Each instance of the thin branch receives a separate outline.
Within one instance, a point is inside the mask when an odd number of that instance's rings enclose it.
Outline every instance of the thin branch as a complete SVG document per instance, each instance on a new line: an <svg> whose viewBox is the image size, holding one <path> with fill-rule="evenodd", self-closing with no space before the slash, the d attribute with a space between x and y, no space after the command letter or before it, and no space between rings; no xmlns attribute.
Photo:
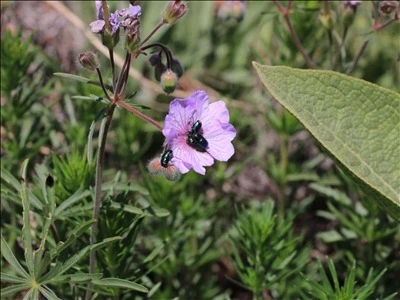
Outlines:
<svg viewBox="0 0 400 300"><path fill-rule="evenodd" d="M355 69L356 68L358 63L366 48L369 42L369 39L368 39L364 41L357 54L351 66L347 72L345 73L348 75L350 75Z"/></svg>
<svg viewBox="0 0 400 300"><path fill-rule="evenodd" d="M381 31L382 30L394 22L398 20L400 20L396 17L394 18L393 18L389 20L382 24L374 24L374 31L377 32Z"/></svg>
<svg viewBox="0 0 400 300"><path fill-rule="evenodd" d="M310 69L316 69L316 65L315 64L309 56L303 46L298 36L293 27L289 14L289 9L284 7L276 0L273 1L277 7L280 13L284 19L287 25L293 41L303 57L307 65Z"/></svg>
<svg viewBox="0 0 400 300"><path fill-rule="evenodd" d="M162 19L150 33L147 37L143 39L143 40L140 44L140 46L144 45L161 27L165 24L166 24L164 20Z"/></svg>
<svg viewBox="0 0 400 300"><path fill-rule="evenodd" d="M96 244L96 238L98 230L98 225L100 209L101 199L102 178L102 174L104 161L106 140L107 140L107 136L110 126L115 108L115 104L111 104L107 112L103 135L102 135L96 164L95 187L95 196L93 210L93 218L95 221L91 228L90 241L90 245ZM89 258L89 273L94 274L96 262L95 251L91 250ZM86 292L85 299L88 300L91 298L92 291L91 290L91 283Z"/></svg>
<svg viewBox="0 0 400 300"><path fill-rule="evenodd" d="M125 58L125 60L121 69L119 78L118 79L114 93L115 95L120 93L121 87L123 83L124 77L124 75L128 67L127 68L128 63L130 60L130 56L129 52L127 52Z"/></svg>
<svg viewBox="0 0 400 300"><path fill-rule="evenodd" d="M113 49L109 49L110 63L111 61L112 76L113 92L115 91L116 85L116 76L115 69L114 54Z"/></svg>
<svg viewBox="0 0 400 300"><path fill-rule="evenodd" d="M99 68L96 68L96 72L97 71L100 83L101 86L105 95L110 102L112 101L109 95L108 94L103 81L102 74Z"/></svg>
<svg viewBox="0 0 400 300"><path fill-rule="evenodd" d="M116 102L117 105L125 109L143 120L151 124L157 128L158 130L162 131L163 127L161 124L134 108L124 101L122 100L120 100Z"/></svg>

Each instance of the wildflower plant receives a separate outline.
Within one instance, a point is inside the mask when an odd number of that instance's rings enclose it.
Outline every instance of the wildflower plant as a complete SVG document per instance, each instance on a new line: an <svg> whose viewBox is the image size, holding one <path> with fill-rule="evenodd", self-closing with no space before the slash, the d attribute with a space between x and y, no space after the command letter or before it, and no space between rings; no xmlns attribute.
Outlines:
<svg viewBox="0 0 400 300"><path fill-rule="evenodd" d="M126 92L130 69L137 57L144 54L148 51L157 51L150 58L150 63L154 68L155 76L166 93L172 93L175 89L179 78L183 73L183 68L166 45L159 43L148 43L153 35L164 25L172 25L182 18L186 11L186 3L177 0L168 2L162 14L159 22L147 36L142 37L140 25L141 6L129 4L129 7L110 12L107 1L95 1L97 19L90 24L91 32L101 35L102 43L108 48L112 77L110 85L104 80L98 58L93 52L86 52L79 55L79 63L88 70L96 71L98 76L98 82L92 82L84 78L62 73L57 75L98 85L102 88L104 95L100 97L92 97L107 104L99 113L91 127L88 143L88 159L91 160L93 134L96 120L102 118L99 140L99 146L96 163L95 188L93 211L94 222L91 229L90 244L95 244L98 236L98 224L104 223L99 220L100 214L102 183L102 175L104 160L104 155L107 136L116 107L126 110L160 130L164 135L163 153L152 160L148 165L148 169L152 175L161 175L170 180L177 180L181 173L185 173L192 169L201 174L205 174L204 166L211 166L215 160L227 161L235 152L231 142L236 135L236 131L229 122L229 113L222 101L209 104L207 94L202 91L196 92L187 99L176 99L170 103L170 111L166 117L164 126L140 111L135 104L128 103L128 97ZM114 50L120 40L120 34L123 30L123 46L126 51L125 61L118 76L115 71ZM96 269L96 257L93 250L90 255L90 263L89 272L93 273ZM90 285L85 298L90 298L93 289ZM109 214L103 214L107 220L111 218ZM107 232L103 224L102 235ZM125 221L120 226L126 227ZM163 58L167 61L164 65ZM139 221L136 226L141 226ZM119 227L114 224L113 228Z"/></svg>

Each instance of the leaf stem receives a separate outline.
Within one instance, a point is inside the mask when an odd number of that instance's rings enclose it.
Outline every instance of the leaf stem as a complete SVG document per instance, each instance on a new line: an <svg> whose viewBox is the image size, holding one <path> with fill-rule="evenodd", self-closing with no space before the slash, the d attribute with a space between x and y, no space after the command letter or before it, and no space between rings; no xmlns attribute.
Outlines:
<svg viewBox="0 0 400 300"><path fill-rule="evenodd" d="M102 177L103 163L104 165L105 148L107 137L108 132L116 105L114 103L110 105L106 115L106 118L104 130L101 140L96 164L95 187L95 196L93 210L93 218L95 221L91 228L90 241L90 245L96 244L96 239L98 228L99 215L100 211L101 197ZM96 259L95 256L95 251L91 250L89 258L89 274L93 274L95 270ZM90 299L92 293L91 288L91 284L89 284L85 297L86 300Z"/></svg>
<svg viewBox="0 0 400 300"><path fill-rule="evenodd" d="M282 6L278 0L273 0L274 3L277 7L280 13L284 19L286 24L287 24L289 30L293 41L303 57L307 65L310 69L316 69L316 65L315 64L306 52L294 28L290 19L290 14L291 2L289 3L290 5L288 8Z"/></svg>
<svg viewBox="0 0 400 300"><path fill-rule="evenodd" d="M122 100L119 100L116 104L121 107L125 109L143 120L155 126L158 130L162 131L163 127L161 124L149 117L139 111L131 106L129 104Z"/></svg>
<svg viewBox="0 0 400 300"><path fill-rule="evenodd" d="M96 72L97 71L100 83L101 86L105 95L110 102L112 101L109 95L108 94L104 84L102 74L99 68L96 68Z"/></svg>
<svg viewBox="0 0 400 300"><path fill-rule="evenodd" d="M161 27L165 24L166 24L164 20L162 19L150 33L140 44L140 46L144 45Z"/></svg>

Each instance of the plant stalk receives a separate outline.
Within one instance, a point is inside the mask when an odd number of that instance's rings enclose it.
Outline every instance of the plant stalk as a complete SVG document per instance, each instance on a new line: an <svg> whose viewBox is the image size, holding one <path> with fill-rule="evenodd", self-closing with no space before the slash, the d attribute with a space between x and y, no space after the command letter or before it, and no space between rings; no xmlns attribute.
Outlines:
<svg viewBox="0 0 400 300"><path fill-rule="evenodd" d="M127 110L138 117L147 122L151 124L157 128L158 130L162 131L163 127L161 124L144 114L139 111L131 106L127 103L122 100L117 101L117 105Z"/></svg>
<svg viewBox="0 0 400 300"><path fill-rule="evenodd" d="M315 64L309 56L303 46L295 30L294 29L289 15L290 7L286 8L282 6L278 0L273 0L274 3L277 7L280 13L284 19L287 25L293 41L303 57L307 65L310 69L316 69L316 65ZM291 6L291 1L290 4Z"/></svg>
<svg viewBox="0 0 400 300"><path fill-rule="evenodd" d="M140 44L140 46L144 45L161 27L165 24L166 24L164 20L162 19L150 33Z"/></svg>
<svg viewBox="0 0 400 300"><path fill-rule="evenodd" d="M96 238L98 230L98 222L100 210L101 198L102 178L102 174L104 161L106 140L107 140L107 135L109 130L113 115L116 106L113 102L109 108L106 115L106 121L102 138L101 136L101 141L99 149L98 156L96 164L95 187L95 196L93 210L93 218L95 221L91 227L90 242L91 246L96 243ZM89 274L93 274L95 270L96 260L95 255L95 251L91 250L89 258ZM91 298L92 293L91 288L91 284L89 284L88 289L86 293L85 299L88 300Z"/></svg>
<svg viewBox="0 0 400 300"><path fill-rule="evenodd" d="M96 72L97 71L100 83L101 86L105 95L110 102L111 102L111 99L107 92L107 90L106 90L102 76L102 74L99 68L96 68Z"/></svg>

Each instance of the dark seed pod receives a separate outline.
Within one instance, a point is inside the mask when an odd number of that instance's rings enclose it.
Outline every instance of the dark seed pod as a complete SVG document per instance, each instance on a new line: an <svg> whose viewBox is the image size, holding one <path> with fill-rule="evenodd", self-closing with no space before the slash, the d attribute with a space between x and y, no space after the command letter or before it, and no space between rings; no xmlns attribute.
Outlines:
<svg viewBox="0 0 400 300"><path fill-rule="evenodd" d="M159 82L161 81L161 77L163 73L167 70L166 66L164 64L160 63L161 64L156 65L154 69L154 75L155 79Z"/></svg>
<svg viewBox="0 0 400 300"><path fill-rule="evenodd" d="M180 63L177 59L173 58L171 64L171 69L177 76L179 79L183 74L183 69Z"/></svg>

